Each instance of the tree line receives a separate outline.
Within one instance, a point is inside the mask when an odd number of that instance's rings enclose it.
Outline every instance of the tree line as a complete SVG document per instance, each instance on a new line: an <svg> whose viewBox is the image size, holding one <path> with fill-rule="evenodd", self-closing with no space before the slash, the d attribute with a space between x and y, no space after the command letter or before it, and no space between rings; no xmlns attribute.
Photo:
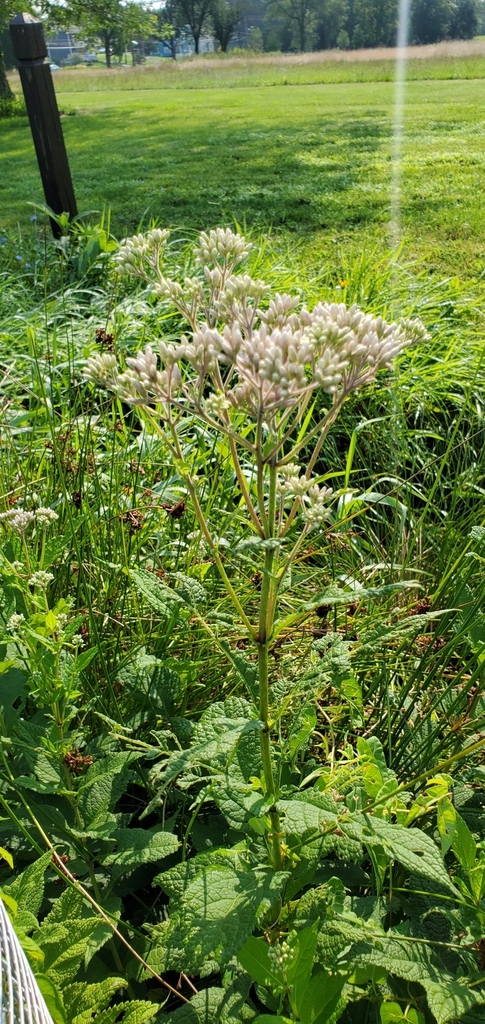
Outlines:
<svg viewBox="0 0 485 1024"><path fill-rule="evenodd" d="M162 42L175 59L182 39L191 38L194 50L198 54L202 35L209 34L215 39L215 47L224 52L236 41L254 51L280 51L285 52L389 46L396 45L399 0L161 0L158 9L133 0L40 0L41 5L33 10L46 18L46 27L51 30L76 26L85 42L100 41L103 47L108 68L115 56L121 57L134 38L142 44L140 52L149 52L158 41ZM410 43L427 44L446 39L471 39L484 24L484 0L411 0L408 38ZM0 0L0 43L3 34L8 66L8 22L20 8L27 10L25 1L19 6L18 0ZM5 63L0 45L0 96L8 96L9 90L5 74Z"/></svg>

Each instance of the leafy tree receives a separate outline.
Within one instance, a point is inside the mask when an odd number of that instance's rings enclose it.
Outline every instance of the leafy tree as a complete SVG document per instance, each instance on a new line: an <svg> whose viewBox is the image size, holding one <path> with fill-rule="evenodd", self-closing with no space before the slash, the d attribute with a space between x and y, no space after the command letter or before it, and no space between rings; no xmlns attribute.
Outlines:
<svg viewBox="0 0 485 1024"><path fill-rule="evenodd" d="M316 28L316 43L317 49L328 49L339 45L338 40L341 31L345 32L345 26L348 13L348 5L347 0L325 0L325 3L320 3L318 15L318 20ZM343 37L343 42L342 49L348 48L350 42L347 32Z"/></svg>
<svg viewBox="0 0 485 1024"><path fill-rule="evenodd" d="M411 12L411 20L413 41L420 44L434 43L448 37L452 18L452 6L450 0L414 0Z"/></svg>
<svg viewBox="0 0 485 1024"><path fill-rule="evenodd" d="M157 28L156 33L158 38L170 49L172 58L176 60L176 52L177 42L183 30L184 24L180 7L178 0L166 0L166 2L157 14Z"/></svg>
<svg viewBox="0 0 485 1024"><path fill-rule="evenodd" d="M221 48L222 52L227 52L229 42L233 36L237 25L240 19L240 9L227 0L213 0L211 8L211 18L214 35Z"/></svg>
<svg viewBox="0 0 485 1024"><path fill-rule="evenodd" d="M0 98L12 100L14 96L6 76L6 71L4 55L2 44L2 37L4 32L8 31L9 24L15 15L19 13L19 4L12 0L0 0ZM21 9L25 11L30 10L30 6L23 4Z"/></svg>
<svg viewBox="0 0 485 1024"><path fill-rule="evenodd" d="M358 42L354 41L354 45L367 47L382 46L393 46L396 42L398 15L398 5L397 0L355 0L353 5L354 37L359 27Z"/></svg>
<svg viewBox="0 0 485 1024"><path fill-rule="evenodd" d="M198 54L199 50L200 37L211 12L213 0L178 0L180 12L184 24L188 25L194 40L194 45L195 53Z"/></svg>
<svg viewBox="0 0 485 1024"><path fill-rule="evenodd" d="M454 39L471 39L477 34L478 26L478 5L476 0L458 0L454 6L450 29L450 36Z"/></svg>
<svg viewBox="0 0 485 1024"><path fill-rule="evenodd" d="M299 50L303 52L307 49L310 37L313 35L317 21L316 12L318 5L318 0L271 0L268 11L269 14L279 18L283 17L287 25L295 36Z"/></svg>
<svg viewBox="0 0 485 1024"><path fill-rule="evenodd" d="M264 48L263 37L261 30L259 27L256 26L249 29L248 34L248 48L254 52L262 52Z"/></svg>
<svg viewBox="0 0 485 1024"><path fill-rule="evenodd" d="M120 0L69 0L64 4L52 4L49 8L49 13L52 23L59 27L80 26L86 38L97 38L101 40L105 53L107 68L111 67L111 58L114 53L123 51L125 43L134 36L148 36L152 28L151 17L145 8L134 0L125 3Z"/></svg>

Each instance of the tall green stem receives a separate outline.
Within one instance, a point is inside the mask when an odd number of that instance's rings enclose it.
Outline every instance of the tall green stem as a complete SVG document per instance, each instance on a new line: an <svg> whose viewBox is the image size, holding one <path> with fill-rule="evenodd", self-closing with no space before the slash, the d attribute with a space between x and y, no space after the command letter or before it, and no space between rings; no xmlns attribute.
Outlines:
<svg viewBox="0 0 485 1024"><path fill-rule="evenodd" d="M258 632L257 636L259 691L259 711L260 719L263 724L261 735L261 753L266 797L276 797L276 789L271 758L269 704L269 646L273 633L275 609L274 590L276 582L274 576L274 566L275 550L270 546L266 551L260 603ZM274 805L270 808L271 839L274 867L281 870L283 863L283 852L281 842L281 826L279 813ZM274 539L276 504L276 469L272 465L269 469L270 476L269 497L266 521L266 540ZM264 466L260 460L258 467L258 489L262 494Z"/></svg>

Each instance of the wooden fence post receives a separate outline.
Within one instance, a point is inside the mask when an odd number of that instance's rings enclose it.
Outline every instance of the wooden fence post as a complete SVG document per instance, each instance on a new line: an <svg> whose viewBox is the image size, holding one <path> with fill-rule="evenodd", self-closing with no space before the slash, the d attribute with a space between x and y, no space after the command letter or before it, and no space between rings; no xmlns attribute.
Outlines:
<svg viewBox="0 0 485 1024"><path fill-rule="evenodd" d="M77 215L77 208L50 67L45 61L47 54L42 23L26 12L17 16L10 22L10 32L23 90L47 205L57 214L68 213L71 219ZM55 237L60 237L62 232L58 224L51 219L52 230Z"/></svg>

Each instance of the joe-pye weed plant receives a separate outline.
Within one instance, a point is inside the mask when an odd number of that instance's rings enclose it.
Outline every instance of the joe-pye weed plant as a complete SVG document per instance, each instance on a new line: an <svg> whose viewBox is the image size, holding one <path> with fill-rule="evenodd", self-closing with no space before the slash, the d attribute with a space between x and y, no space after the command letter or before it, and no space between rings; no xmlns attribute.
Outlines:
<svg viewBox="0 0 485 1024"><path fill-rule="evenodd" d="M313 1024L337 1020L350 999L361 998L367 984L374 990L392 974L424 985L430 1009L441 1023L481 998L478 990L455 981L455 1003L444 1008L445 990L433 952L416 936L420 954L389 922L383 887L388 871L396 884L413 872L424 890L434 884L441 900L461 901L432 839L419 829L407 827L424 813L410 809L376 742L360 741L358 774L343 768L339 793L333 776L315 759L295 770L298 753L310 746L316 721L315 713L284 720L296 695L306 710L320 697L319 673L345 676L347 651L336 633L315 646L320 668L286 684L272 654L276 644L316 608L378 598L395 587L332 586L296 607L284 608L295 562L332 517L332 504L341 496L326 485L339 469L325 469L325 441L348 396L370 382L408 346L428 340L426 331L418 319L389 324L354 307L319 302L311 311L289 294L270 296L266 283L253 279L241 268L250 248L243 237L222 229L202 234L195 252L195 273L180 283L163 275L163 254L169 232L157 229L127 240L119 251L118 271L143 278L156 298L172 304L189 326L189 333L127 358L123 373L111 351L90 358L86 377L112 390L123 401L139 407L147 432L160 436L186 489L199 528L195 541L217 571L234 613L246 633L245 654L218 640L244 681L257 708L239 698L211 705L195 728L190 748L169 753L150 773L156 793L147 810L163 807L173 784L195 793L182 846L182 864L158 877L170 899L170 919L154 929L151 957L159 970L174 967L203 976L224 968L235 985L242 968L256 984L256 999L280 1019ZM329 852L344 861L362 860L366 848L376 897L370 928L350 901L336 867L331 875L322 868ZM182 578L175 593L148 572L134 568L133 578L152 605L185 598L216 638L217 626L202 609L205 594L197 579ZM200 450L205 446L215 453L215 466L230 463L234 481L234 515L221 514L219 523L207 500L207 476L201 472ZM227 834L240 839L229 849L209 841L187 860L191 830L205 807L221 811ZM404 943L406 967L396 967L393 949L364 956L361 948L372 934L371 947ZM447 797L449 784L445 775L426 797L430 807ZM250 564L256 593L248 602L242 575ZM244 1010L252 1020L258 1011L250 998ZM422 967L412 974L413 949ZM266 938L251 936L259 925ZM343 758L352 763L350 747Z"/></svg>

